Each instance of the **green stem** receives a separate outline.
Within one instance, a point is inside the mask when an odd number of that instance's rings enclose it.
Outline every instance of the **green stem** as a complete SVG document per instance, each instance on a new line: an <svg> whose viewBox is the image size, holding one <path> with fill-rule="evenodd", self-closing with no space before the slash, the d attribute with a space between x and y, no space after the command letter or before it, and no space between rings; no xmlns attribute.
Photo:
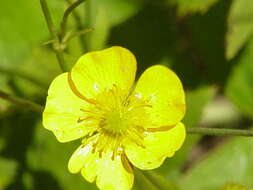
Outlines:
<svg viewBox="0 0 253 190"><path fill-rule="evenodd" d="M44 108L40 105L31 101L21 98L13 96L4 92L0 90L0 98L1 98L16 104L17 105L23 108L27 108L37 112L42 113Z"/></svg>
<svg viewBox="0 0 253 190"><path fill-rule="evenodd" d="M61 46L60 40L57 34L57 32L52 20L48 7L46 0L40 0L41 5L44 16L45 17L48 28L51 35L54 40L53 48L56 55L56 57L61 68L63 72L67 71L68 68L67 67L64 60L63 51L62 44Z"/></svg>
<svg viewBox="0 0 253 190"><path fill-rule="evenodd" d="M86 0L85 7L84 6L85 10L85 22L86 20L85 26L88 28L93 28L91 20L92 7L91 0ZM91 49L90 44L90 39L86 37L85 40L86 51L89 51Z"/></svg>
<svg viewBox="0 0 253 190"><path fill-rule="evenodd" d="M25 74L24 73L17 70L13 71L15 70L8 68L1 68L0 66L0 73L3 73L12 77L19 77L31 82L44 89L47 89L48 88L48 84L33 77L33 76Z"/></svg>
<svg viewBox="0 0 253 190"><path fill-rule="evenodd" d="M83 0L78 0L76 1L69 5L69 6L65 11L62 19L61 26L61 39L63 39L66 34L66 29L68 18L72 11L82 3L85 1ZM79 21L79 16L78 18L78 23Z"/></svg>
<svg viewBox="0 0 253 190"><path fill-rule="evenodd" d="M187 128L187 133L190 134L210 135L219 136L244 136L249 137L253 136L253 130L242 130L236 129L214 128L199 128L194 127L190 128Z"/></svg>
<svg viewBox="0 0 253 190"><path fill-rule="evenodd" d="M136 168L135 168L134 172L136 176L136 185L138 185L140 189L143 189L147 187L148 186L149 188L147 189L156 190L160 190L154 183L153 185L153 181L149 181L151 180L144 174L146 172L141 170L140 170Z"/></svg>
<svg viewBox="0 0 253 190"><path fill-rule="evenodd" d="M83 25L81 19L81 18L77 11L74 10L73 12L73 16L75 20L76 24L77 31L81 31L83 29ZM81 46L83 51L85 52L86 51L85 40L83 35L80 35L79 37ZM70 6L72 2L71 1L71 0L66 0L66 1Z"/></svg>
<svg viewBox="0 0 253 190"><path fill-rule="evenodd" d="M165 190L165 188L163 184L162 185L160 181L159 181L151 175L146 171L145 173L145 171L141 171L141 172L146 179L147 177L147 180L151 182L155 188L157 188L159 190L163 190L164 189ZM153 172L151 171L150 171L151 173Z"/></svg>

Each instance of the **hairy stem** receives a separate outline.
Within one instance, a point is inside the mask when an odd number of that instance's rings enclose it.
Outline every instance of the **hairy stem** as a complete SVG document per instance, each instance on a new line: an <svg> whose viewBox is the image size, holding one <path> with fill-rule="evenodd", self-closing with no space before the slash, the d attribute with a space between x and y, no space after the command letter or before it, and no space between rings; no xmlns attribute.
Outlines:
<svg viewBox="0 0 253 190"><path fill-rule="evenodd" d="M187 133L190 134L210 135L219 136L244 136L249 137L253 136L253 130L249 130L231 129L213 128L201 128L194 127L190 128L187 128Z"/></svg>
<svg viewBox="0 0 253 190"><path fill-rule="evenodd" d="M43 89L47 89L48 88L48 84L33 77L34 76L28 75L26 74L17 70L14 70L10 68L4 68L0 67L0 73L2 73L12 77L19 77L28 81L33 82L31 83L35 84Z"/></svg>
<svg viewBox="0 0 253 190"><path fill-rule="evenodd" d="M46 0L40 0L40 2L45 19L50 33L53 39L54 39L53 48L56 55L56 57L61 68L63 72L67 71L68 68L67 67L64 60L63 51L62 44L61 46L60 40L55 27L52 20L48 7L47 2Z"/></svg>
<svg viewBox="0 0 253 190"><path fill-rule="evenodd" d="M82 3L85 1L83 0L78 0L76 1L69 5L69 6L65 11L62 19L61 26L61 38L63 39L66 34L66 28L69 15L73 12L72 11ZM79 23L80 26L80 19L79 15L78 18L76 14L75 16L76 18L78 23Z"/></svg>
<svg viewBox="0 0 253 190"><path fill-rule="evenodd" d="M88 28L93 28L91 21L92 21L91 19L92 9L92 5L91 0L86 0L85 6L84 9L85 7L84 13L85 11L85 26ZM90 44L90 40L89 38L85 38L86 51L89 51L91 49Z"/></svg>
<svg viewBox="0 0 253 190"><path fill-rule="evenodd" d="M81 17L78 13L78 12L74 10L73 12L73 16L75 20L76 24L77 31L79 31L83 30L83 26L82 22ZM79 37L81 46L83 51L85 52L86 50L85 40L83 35L80 35ZM71 0L66 0L66 2L70 5L72 4Z"/></svg>
<svg viewBox="0 0 253 190"><path fill-rule="evenodd" d="M41 113L42 113L43 109L44 109L43 106L40 105L31 101L21 98L13 96L4 92L0 90L0 98L4 99L13 103L23 108L26 108L31 110L34 111Z"/></svg>

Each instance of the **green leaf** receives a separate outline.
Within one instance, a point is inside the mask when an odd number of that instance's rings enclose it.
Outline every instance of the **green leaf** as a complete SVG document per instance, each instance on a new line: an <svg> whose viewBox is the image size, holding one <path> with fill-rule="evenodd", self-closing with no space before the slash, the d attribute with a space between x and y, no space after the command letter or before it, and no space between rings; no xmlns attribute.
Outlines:
<svg viewBox="0 0 253 190"><path fill-rule="evenodd" d="M189 190L208 190L221 189L225 184L229 183L233 183L244 184L248 186L253 186L253 182L252 178L253 172L253 167L252 163L253 155L253 142L251 138L237 137L220 147L215 151L210 153L208 157L205 157L205 159L198 163L183 176L181 180L181 188Z"/></svg>
<svg viewBox="0 0 253 190"><path fill-rule="evenodd" d="M242 53L240 57L236 60L237 64L234 67L228 79L228 81L225 93L238 107L244 114L252 118L253 118L253 101L252 97L253 91L253 56L252 51L253 53L253 38L249 43L246 48Z"/></svg>
<svg viewBox="0 0 253 190"><path fill-rule="evenodd" d="M0 12L0 20L1 24L0 29L0 50L1 62L5 62L0 64L20 64L21 60L29 56L30 52L30 48L35 47L41 45L44 41L48 40L47 38L49 35L45 20L42 13L39 1L29 0L15 0L15 2L11 3L4 1L1 3ZM60 12L63 8L64 3L57 1L48 1L52 10L53 18L59 18L62 12ZM17 14L21 12L23 14Z"/></svg>
<svg viewBox="0 0 253 190"><path fill-rule="evenodd" d="M214 4L220 0L168 0L170 3L177 4L177 7L179 16L183 16L190 13L195 13L197 12L204 13Z"/></svg>
<svg viewBox="0 0 253 190"><path fill-rule="evenodd" d="M17 164L14 160L8 159L7 159L0 157L0 189L4 189L11 183L14 178L15 174L16 174Z"/></svg>
<svg viewBox="0 0 253 190"><path fill-rule="evenodd" d="M231 6L231 7L228 18L228 30L226 38L226 45L227 47L226 52L226 56L228 59L232 59L243 46L247 41L253 33L253 24L251 19L253 14L253 1L251 0L234 0Z"/></svg>
<svg viewBox="0 0 253 190"><path fill-rule="evenodd" d="M98 7L102 7L105 11L109 21L110 25L114 26L123 22L132 16L136 14L141 7L142 5L141 1L135 0L127 0L129 1L121 0L95 0L94 3L94 5ZM93 19L97 13L93 11Z"/></svg>
<svg viewBox="0 0 253 190"><path fill-rule="evenodd" d="M89 26L89 27L94 28L94 31L86 35L86 37L88 41L88 46L89 51L94 50L96 50L104 48L108 38L110 30L113 26L119 24L123 22L130 17L137 13L141 6L141 3L137 1L131 0L126 2L125 0L96 0L94 1L90 1L86 6L90 6L90 16L85 20L89 19L91 19L87 21Z"/></svg>
<svg viewBox="0 0 253 190"><path fill-rule="evenodd" d="M92 28L94 28L94 32L93 30L90 34L87 34L87 40L89 40L89 50L96 50L103 49L105 46L107 40L108 34L109 36L109 31L111 27L110 22L108 16L108 12L103 6L99 7L98 8L96 11L97 14L93 18Z"/></svg>

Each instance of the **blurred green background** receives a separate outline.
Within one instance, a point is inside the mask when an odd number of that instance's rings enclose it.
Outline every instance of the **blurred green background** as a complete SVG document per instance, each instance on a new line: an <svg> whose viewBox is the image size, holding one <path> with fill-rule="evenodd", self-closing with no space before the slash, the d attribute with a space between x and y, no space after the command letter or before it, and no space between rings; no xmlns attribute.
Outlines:
<svg viewBox="0 0 253 190"><path fill-rule="evenodd" d="M89 0L76 9L76 13L81 18L82 28L93 28L94 30L82 37L85 43L81 44L79 38L72 38L64 55L70 68L85 51L102 49L114 45L119 45L130 49L137 57L139 74L148 67L155 64L164 64L173 69L179 76L183 82L187 98L187 113L184 120L187 127L214 127L247 129L252 126L253 110L253 0ZM71 190L96 189L96 185L87 183L80 175L71 175L67 169L67 162L79 142L60 144L53 135L42 127L40 114L28 110L24 107L19 107L4 100L0 99L0 190ZM14 0L0 2L0 89L13 95L32 100L44 106L48 86L54 77L61 72L51 48L43 43L51 40L40 6L39 0ZM162 188L148 178L154 178L164 184L164 188L170 190L211 190L220 189L231 183L253 187L253 138L239 137L216 137L210 136L188 135L183 148L171 159L167 159L163 165L153 173L143 174L136 172L134 190L154 190ZM68 4L68 0L48 0L49 6L54 21L58 27L63 14ZM68 30L76 31L75 17L71 17L68 24Z"/></svg>

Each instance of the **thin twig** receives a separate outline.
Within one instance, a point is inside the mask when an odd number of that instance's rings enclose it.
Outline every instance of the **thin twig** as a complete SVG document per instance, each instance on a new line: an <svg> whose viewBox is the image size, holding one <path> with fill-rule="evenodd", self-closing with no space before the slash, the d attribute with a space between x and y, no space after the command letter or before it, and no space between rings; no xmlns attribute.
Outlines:
<svg viewBox="0 0 253 190"><path fill-rule="evenodd" d="M91 15L92 9L92 5L91 0L86 0L85 7L84 5L85 11L84 9L85 17L85 26L88 28L93 28L91 16L93 15ZM86 51L90 51L91 50L90 43L90 39L86 37L85 40L85 45Z"/></svg>
<svg viewBox="0 0 253 190"><path fill-rule="evenodd" d="M76 27L78 31L79 31L83 30L83 26L81 17L75 9L72 14L73 14L74 19L76 23ZM87 51L86 49L84 36L82 35L79 36L80 42L80 46L81 44L82 49L84 52ZM66 1L70 6L72 2L71 1L71 0L66 0Z"/></svg>
<svg viewBox="0 0 253 190"><path fill-rule="evenodd" d="M252 137L253 135L253 130L246 130L234 129L210 128L206 128L190 127L191 128L187 128L187 133L190 134L210 135L219 136L239 136Z"/></svg>
<svg viewBox="0 0 253 190"><path fill-rule="evenodd" d="M43 13L47 23L48 28L53 39L54 39L53 48L57 58L59 64L63 72L67 71L67 67L64 60L63 51L64 48L62 46L55 27L52 20L48 7L46 0L40 0L41 5Z"/></svg>
<svg viewBox="0 0 253 190"><path fill-rule="evenodd" d="M35 84L40 87L44 89L47 89L48 88L48 84L33 77L34 76L28 75L26 74L17 70L13 71L15 70L8 68L4 68L0 67L0 73L3 73L9 76L14 77L18 77L26 80Z"/></svg>
<svg viewBox="0 0 253 190"><path fill-rule="evenodd" d="M16 104L17 105L23 108L26 108L31 110L34 111L41 113L42 113L44 108L40 105L31 101L21 98L13 96L4 92L0 90L0 98L1 98Z"/></svg>
<svg viewBox="0 0 253 190"><path fill-rule="evenodd" d="M66 28L69 15L73 12L75 8L79 6L80 4L84 2L84 0L78 0L76 1L69 5L69 6L65 11L62 19L61 26L61 38L63 39L66 33ZM78 23L79 21L79 16L78 18Z"/></svg>

